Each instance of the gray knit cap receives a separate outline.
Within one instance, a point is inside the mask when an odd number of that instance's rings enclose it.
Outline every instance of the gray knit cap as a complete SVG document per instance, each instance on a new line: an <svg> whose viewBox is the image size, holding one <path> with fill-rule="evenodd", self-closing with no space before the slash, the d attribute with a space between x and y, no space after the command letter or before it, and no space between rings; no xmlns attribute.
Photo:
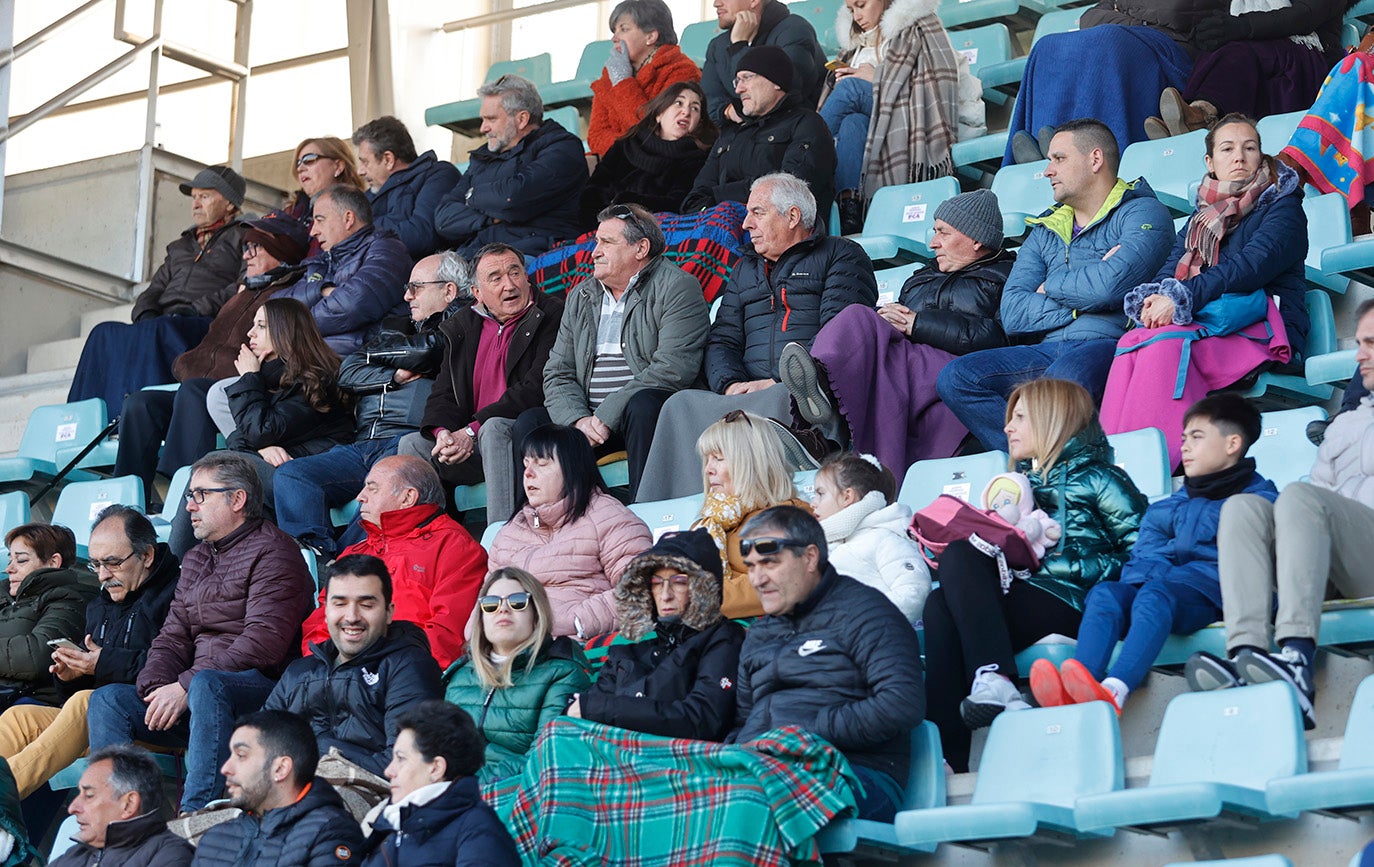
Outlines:
<svg viewBox="0 0 1374 867"><path fill-rule="evenodd" d="M943 221L988 249L999 250L1003 243L1003 222L997 197L990 189L979 189L961 194L942 202L936 209L933 219Z"/></svg>
<svg viewBox="0 0 1374 867"><path fill-rule="evenodd" d="M179 184L179 188L182 193L189 196L195 188L216 190L227 200L237 207L241 207L244 201L246 192L246 182L237 172L226 166L212 166L201 170L191 182Z"/></svg>

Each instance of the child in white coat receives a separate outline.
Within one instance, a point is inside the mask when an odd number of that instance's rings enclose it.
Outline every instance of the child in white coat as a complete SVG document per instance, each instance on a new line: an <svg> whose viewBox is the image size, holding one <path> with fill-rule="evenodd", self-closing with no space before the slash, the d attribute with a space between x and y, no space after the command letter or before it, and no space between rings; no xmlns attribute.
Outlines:
<svg viewBox="0 0 1374 867"><path fill-rule="evenodd" d="M883 591L913 624L920 621L926 598L931 588L931 577L918 546L906 533L913 515L909 507L895 502L896 486L894 475L872 456L846 453L829 459L816 474L813 509L825 532L829 550L829 560L839 572Z"/></svg>

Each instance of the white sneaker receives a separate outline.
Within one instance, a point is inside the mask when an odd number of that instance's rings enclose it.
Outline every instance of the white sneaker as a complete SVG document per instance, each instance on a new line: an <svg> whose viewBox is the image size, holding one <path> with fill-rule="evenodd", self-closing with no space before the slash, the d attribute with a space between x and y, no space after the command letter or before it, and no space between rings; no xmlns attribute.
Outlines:
<svg viewBox="0 0 1374 867"><path fill-rule="evenodd" d="M969 696L962 701L960 708L961 717L971 730L989 726L995 718L1005 710L1025 710L1031 707L1011 680L998 673L998 664L990 664L981 667L977 670Z"/></svg>

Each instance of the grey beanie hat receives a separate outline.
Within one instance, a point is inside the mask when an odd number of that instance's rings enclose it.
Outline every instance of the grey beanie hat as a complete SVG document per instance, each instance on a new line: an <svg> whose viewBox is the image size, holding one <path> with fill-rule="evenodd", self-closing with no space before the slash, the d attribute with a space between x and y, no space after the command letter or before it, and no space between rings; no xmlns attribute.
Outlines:
<svg viewBox="0 0 1374 867"><path fill-rule="evenodd" d="M236 207L241 207L244 201L246 190L246 181L236 172L227 166L212 166L201 170L191 182L179 184L179 188L182 193L189 196L194 188L215 190Z"/></svg>
<svg viewBox="0 0 1374 867"><path fill-rule="evenodd" d="M960 194L941 203L936 209L933 219L941 220L990 250L1000 250L1004 241L1002 217L997 197L990 189L978 189L971 192Z"/></svg>

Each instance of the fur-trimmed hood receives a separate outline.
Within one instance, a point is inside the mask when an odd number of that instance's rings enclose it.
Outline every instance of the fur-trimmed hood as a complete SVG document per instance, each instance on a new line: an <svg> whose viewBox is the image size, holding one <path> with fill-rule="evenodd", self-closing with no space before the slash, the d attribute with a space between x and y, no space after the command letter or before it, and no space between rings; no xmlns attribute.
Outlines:
<svg viewBox="0 0 1374 867"><path fill-rule="evenodd" d="M698 631L705 629L722 619L721 608L722 593L721 580L686 557L668 555L650 551L635 558L627 567L614 591L614 595L621 634L628 640L637 641L658 626L650 580L659 569L671 568L689 577L690 600L681 620L681 624Z"/></svg>
<svg viewBox="0 0 1374 867"><path fill-rule="evenodd" d="M937 13L938 0L894 0L880 18L879 27L885 39L910 27L917 19ZM835 30L837 41L843 53L851 48L852 14L846 6L841 4L837 12Z"/></svg>

